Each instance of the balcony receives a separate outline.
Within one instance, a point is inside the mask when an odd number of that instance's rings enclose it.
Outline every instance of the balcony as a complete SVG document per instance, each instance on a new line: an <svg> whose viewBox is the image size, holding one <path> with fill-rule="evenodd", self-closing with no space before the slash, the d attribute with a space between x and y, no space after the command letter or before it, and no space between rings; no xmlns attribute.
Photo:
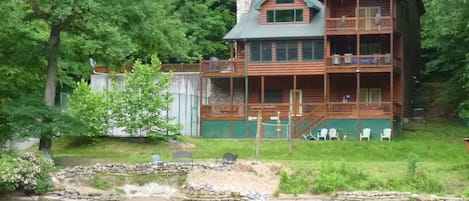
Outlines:
<svg viewBox="0 0 469 201"><path fill-rule="evenodd" d="M390 102L371 102L367 103L363 102L330 102L326 103L301 103L296 110L296 114L292 115L294 119L317 118L317 117L325 114L326 118L392 118L392 109L396 109L396 105ZM245 120L245 103L234 103L233 105L229 104L216 104L202 105L201 114L202 120ZM287 120L289 111L294 109L290 103L250 103L248 106L248 117L252 120L257 117L258 112L261 112L263 119L271 119L278 116L283 120ZM309 115L312 113L316 113L313 115Z"/></svg>
<svg viewBox="0 0 469 201"><path fill-rule="evenodd" d="M357 70L371 72L389 72L395 63L399 63L394 60L391 54L386 54L362 55L358 56L356 55L348 54L340 55L336 54L331 56L326 57L326 64L328 72L349 72L347 71L353 72Z"/></svg>
<svg viewBox="0 0 469 201"><path fill-rule="evenodd" d="M243 60L211 60L209 61L205 60L200 62L200 75L204 77L219 77L240 76L244 76L245 74L244 66L245 64Z"/></svg>
<svg viewBox="0 0 469 201"><path fill-rule="evenodd" d="M379 16L377 17L351 17L329 18L326 19L326 35L339 35L356 34L359 32L362 34L374 34L391 33L393 30L392 16Z"/></svg>

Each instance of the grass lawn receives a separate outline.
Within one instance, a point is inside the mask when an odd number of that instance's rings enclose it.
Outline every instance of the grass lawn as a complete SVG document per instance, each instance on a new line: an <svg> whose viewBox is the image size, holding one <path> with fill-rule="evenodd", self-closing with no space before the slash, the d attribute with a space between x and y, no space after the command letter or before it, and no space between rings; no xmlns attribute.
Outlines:
<svg viewBox="0 0 469 201"><path fill-rule="evenodd" d="M292 154L288 154L288 141L267 140L262 142L259 160L265 162L278 162L298 172L303 171L310 177L305 183L312 184L314 180L319 181L321 170L336 166L341 166L345 169L356 172L369 176L370 184L364 185L360 184L349 186L345 180L345 186L339 187L335 190L371 189L386 190L403 190L421 192L425 191L444 194L469 195L469 155L464 146L462 138L469 135L469 128L448 122L432 122L428 123L409 123L406 127L411 127L413 131L405 131L396 135L392 142L370 141L307 141L299 140L293 142ZM160 155L163 160L170 160L170 154L175 148L168 143L152 143L137 139L103 138L92 144L77 146L71 145L71 140L67 138L56 138L53 143L53 150L54 156L60 163L61 159L71 158L76 159L80 158L97 159L108 162L141 163L150 162L150 155L154 153ZM226 152L238 153L241 160L255 160L254 140L215 140L183 138L183 142L194 144L193 153L196 160L213 160ZM428 190L435 186L435 181L443 186L443 190ZM410 168L413 172L412 181L406 179ZM329 182L336 182L336 179L326 177L324 181ZM417 167L412 170L412 161L416 161ZM423 185L428 185L428 188L419 188ZM285 182L295 182L294 179Z"/></svg>

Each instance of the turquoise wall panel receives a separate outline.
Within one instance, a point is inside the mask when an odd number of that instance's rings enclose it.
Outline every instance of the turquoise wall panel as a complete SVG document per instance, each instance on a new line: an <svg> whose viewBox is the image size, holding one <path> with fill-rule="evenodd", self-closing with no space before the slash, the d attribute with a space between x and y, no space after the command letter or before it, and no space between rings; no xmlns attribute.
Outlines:
<svg viewBox="0 0 469 201"><path fill-rule="evenodd" d="M327 127L330 128L336 128L340 138L343 139L344 134L347 134L347 138L345 139L349 140L358 139L357 128L357 120L355 119L328 119L327 122Z"/></svg>
<svg viewBox="0 0 469 201"><path fill-rule="evenodd" d="M280 136L277 132L277 128L278 128L276 120L267 120L263 122L268 125L264 125L264 139L287 139L288 135L288 127L285 125L289 124L287 120L281 120L280 123L281 124L280 129Z"/></svg>
<svg viewBox="0 0 469 201"><path fill-rule="evenodd" d="M244 120L241 120L237 121L233 121L233 138L243 139L247 137L246 128L246 122Z"/></svg>
<svg viewBox="0 0 469 201"><path fill-rule="evenodd" d="M210 121L203 121L202 124L202 137L205 138L230 138L230 125L229 121L219 120L212 120Z"/></svg>
<svg viewBox="0 0 469 201"><path fill-rule="evenodd" d="M379 140L381 139L380 136L384 128L391 128L391 120L389 119L361 119L360 122L360 129L362 132L363 128L369 128L371 129L371 133L370 140Z"/></svg>

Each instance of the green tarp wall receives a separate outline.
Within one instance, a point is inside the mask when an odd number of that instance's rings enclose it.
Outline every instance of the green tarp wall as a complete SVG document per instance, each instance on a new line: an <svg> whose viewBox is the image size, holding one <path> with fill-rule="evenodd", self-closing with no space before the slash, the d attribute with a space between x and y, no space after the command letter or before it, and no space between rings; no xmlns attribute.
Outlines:
<svg viewBox="0 0 469 201"><path fill-rule="evenodd" d="M231 138L230 133L230 121L223 120L202 121L202 138ZM359 140L359 135L357 132L357 119L327 119L327 128L337 128L342 141L344 132L347 134L347 140ZM360 131L364 128L371 128L371 140L380 140L380 134L384 128L391 128L391 121L388 119L360 119ZM248 128L246 126L246 121L238 120L233 122L233 138L239 139L248 138L255 138L257 127L257 122L248 122ZM272 126L264 126L264 139L277 139L277 126ZM281 132L280 139L287 139L288 128L285 126L281 126ZM312 129L314 135L326 126L323 123ZM274 120L267 120L263 123L271 124L275 124L278 122ZM281 124L284 125L288 124L288 121L282 119ZM246 133L247 129L248 129L248 133Z"/></svg>

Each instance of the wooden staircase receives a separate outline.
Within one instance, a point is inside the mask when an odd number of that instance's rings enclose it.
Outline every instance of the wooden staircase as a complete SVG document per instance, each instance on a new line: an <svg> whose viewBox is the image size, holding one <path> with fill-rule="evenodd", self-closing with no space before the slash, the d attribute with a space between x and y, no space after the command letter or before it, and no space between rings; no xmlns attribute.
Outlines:
<svg viewBox="0 0 469 201"><path fill-rule="evenodd" d="M323 106L315 108L312 112L311 112L306 115L299 117L294 119L294 124L293 128L294 128L292 137L295 138L299 138L308 133L314 128L320 124L326 119L325 117L324 106Z"/></svg>

